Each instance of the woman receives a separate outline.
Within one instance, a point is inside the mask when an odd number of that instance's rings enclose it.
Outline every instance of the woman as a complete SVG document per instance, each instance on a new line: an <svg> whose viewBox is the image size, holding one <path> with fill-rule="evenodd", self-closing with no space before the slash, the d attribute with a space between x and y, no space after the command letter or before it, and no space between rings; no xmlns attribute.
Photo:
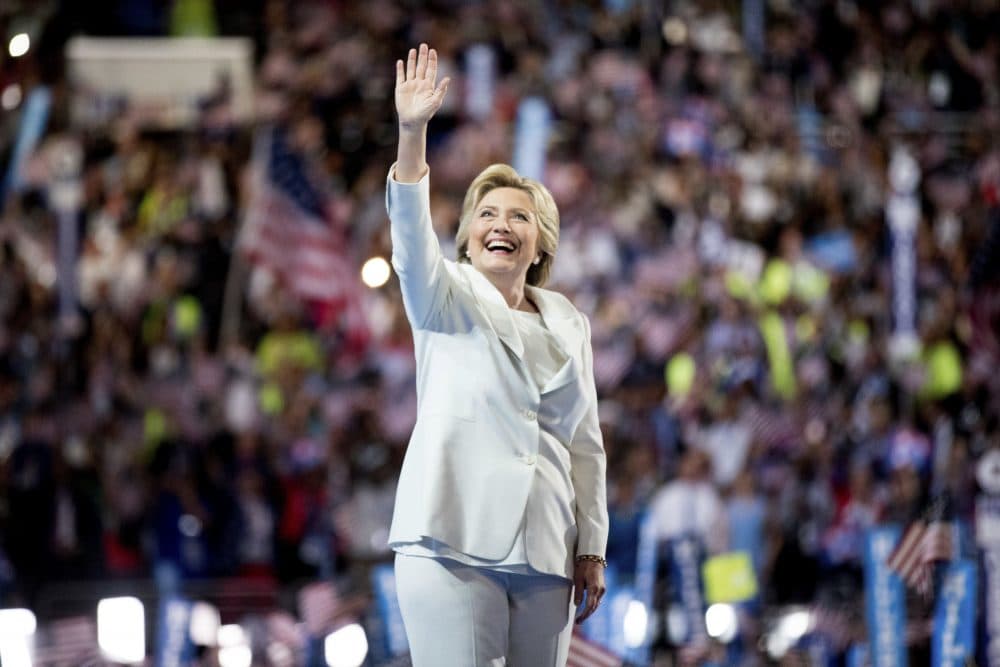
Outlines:
<svg viewBox="0 0 1000 667"><path fill-rule="evenodd" d="M395 100L399 121L398 158L387 179L387 207L390 215L393 259L414 337L417 366L418 417L401 472L389 542L396 553L397 590L415 667L467 667L471 665L558 666L565 665L575 606L581 606L578 623L593 613L605 591L603 567L608 526L605 486L605 457L599 428L588 322L563 296L540 287L548 276L558 240L558 212L547 189L504 165L491 165L474 180L465 198L457 239L459 262L444 260L430 221L426 153L426 126L445 98L449 79L436 84L437 54L423 45L397 64Z"/></svg>

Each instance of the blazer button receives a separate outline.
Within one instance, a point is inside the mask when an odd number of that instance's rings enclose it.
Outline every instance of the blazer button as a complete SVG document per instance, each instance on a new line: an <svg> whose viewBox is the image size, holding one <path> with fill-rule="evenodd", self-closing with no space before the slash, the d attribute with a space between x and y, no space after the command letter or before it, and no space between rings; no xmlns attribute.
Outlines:
<svg viewBox="0 0 1000 667"><path fill-rule="evenodd" d="M527 465L534 465L538 458L534 455L528 454L530 455L522 455L522 461Z"/></svg>
<svg viewBox="0 0 1000 667"><path fill-rule="evenodd" d="M523 410L524 417L530 421L533 421L537 419L537 413L529 409Z"/></svg>

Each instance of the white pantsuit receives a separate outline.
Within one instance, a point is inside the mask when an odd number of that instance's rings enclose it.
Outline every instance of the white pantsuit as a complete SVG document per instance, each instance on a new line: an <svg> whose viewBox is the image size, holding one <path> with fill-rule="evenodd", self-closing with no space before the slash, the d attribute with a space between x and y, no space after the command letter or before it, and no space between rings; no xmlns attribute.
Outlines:
<svg viewBox="0 0 1000 667"><path fill-rule="evenodd" d="M570 583L563 578L541 575L520 575L462 564L452 560L396 555L397 592L410 646L414 666L465 667L477 666L548 667L565 665L572 628L572 596Z"/></svg>
<svg viewBox="0 0 1000 667"><path fill-rule="evenodd" d="M526 343L521 333L524 328L496 288L472 266L444 259L430 221L428 174L415 184L398 184L390 173L386 188L393 249L392 264L399 278L406 312L413 330L417 368L418 416L401 471L389 541L398 553L397 568L401 579L419 568L428 577L427 568L454 584L458 566L491 570L478 576L536 577L543 588L558 581L568 599L575 554L605 554L608 526L605 485L605 458L598 420L588 320L561 294L528 286L525 294L538 308L548 341L547 370L539 361L536 336ZM413 582L399 581L400 602L411 643L415 632L434 632L428 614L415 612L425 603L405 597L419 587ZM462 657L421 663L415 652L416 667L500 663L463 661ZM551 622L533 621L532 626L565 628L571 612L567 607ZM522 665L560 665L558 651L550 661L540 656ZM468 585L469 590L489 590L488 586ZM514 633L517 625L512 615L508 624ZM412 563L425 558L438 563ZM437 644L447 644L439 634Z"/></svg>

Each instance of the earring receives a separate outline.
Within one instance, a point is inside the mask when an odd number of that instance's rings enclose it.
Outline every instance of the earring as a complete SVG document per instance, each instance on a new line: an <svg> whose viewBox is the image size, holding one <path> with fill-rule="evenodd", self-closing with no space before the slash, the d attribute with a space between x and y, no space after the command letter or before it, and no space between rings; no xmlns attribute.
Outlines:
<svg viewBox="0 0 1000 667"><path fill-rule="evenodd" d="M539 264L541 260L541 256L539 256L535 258L533 262L533 265L537 265Z"/></svg>
<svg viewBox="0 0 1000 667"><path fill-rule="evenodd" d="M471 252L467 249L465 252L466 257L470 259L471 259Z"/></svg>

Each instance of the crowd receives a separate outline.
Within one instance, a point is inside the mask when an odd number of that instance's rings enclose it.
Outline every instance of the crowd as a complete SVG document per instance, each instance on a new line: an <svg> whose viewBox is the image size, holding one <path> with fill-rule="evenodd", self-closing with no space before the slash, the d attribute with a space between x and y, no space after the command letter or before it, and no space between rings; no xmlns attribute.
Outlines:
<svg viewBox="0 0 1000 667"><path fill-rule="evenodd" d="M984 1L665 2L357 3L263 1L240 9L218 1L208 23L214 31L253 35L257 51L256 123L234 124L224 98L205 100L197 126L167 133L146 130L127 113L100 130L76 130L65 112L65 80L42 53L30 67L57 92L46 135L27 167L22 188L5 196L0 233L0 606L28 602L51 581L152 576L165 590L199 578L250 577L289 583L315 577L357 577L389 555L385 545L397 473L415 415L413 351L397 286L357 290L368 320L365 336L346 335L339 317L297 300L267 267L244 260L237 242L248 201L254 128L276 124L323 177L353 265L390 253L383 184L396 147L391 95L395 59L422 40L435 46L454 90L431 127L432 213L448 256L466 184L488 163L510 160L519 102L532 95L546 101L553 117L544 178L560 208L563 230L551 282L591 317L612 518L608 559L624 577L635 571L639 518L649 512L660 538L696 533L710 552L749 551L766 605L858 598L861 536L872 525L916 519L933 495L946 494L956 518L972 519L976 494L975 461L1000 443L998 272L1000 265L1000 9ZM915 283L917 348L895 354L893 311L892 241L886 224L889 160L900 147L909 150L920 170ZM55 217L46 204L45 152L68 135L84 146L77 285L79 318L57 318ZM149 12L113 13L97 34L165 34L173 28L160 3L147 2ZM467 77L473 50L489 53L495 77L486 94ZM50 17L49 32L68 30L57 13ZM4 121L5 146L17 125Z"/></svg>

